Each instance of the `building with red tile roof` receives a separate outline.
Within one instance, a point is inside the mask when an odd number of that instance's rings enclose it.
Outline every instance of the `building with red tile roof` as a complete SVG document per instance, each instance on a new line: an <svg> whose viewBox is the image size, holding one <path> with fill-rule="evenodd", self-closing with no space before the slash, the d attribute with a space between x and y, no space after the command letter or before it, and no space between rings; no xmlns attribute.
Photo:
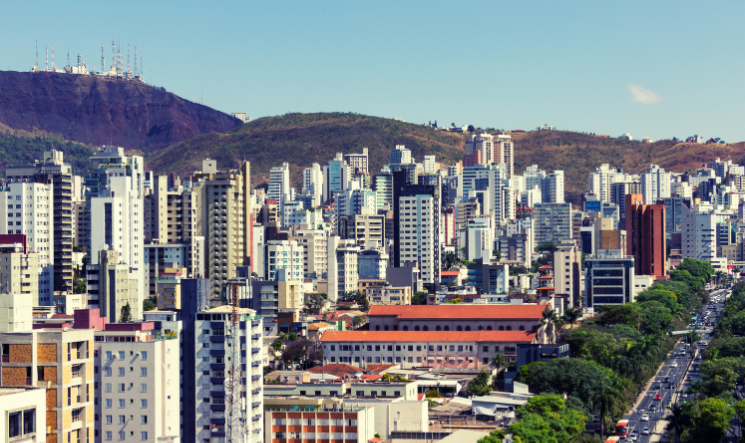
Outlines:
<svg viewBox="0 0 745 443"><path fill-rule="evenodd" d="M532 331L407 331L330 331L325 333L321 339L324 363L354 364L364 368L378 369L384 363L400 365L401 369L426 368L487 368L498 351L510 361L516 359L516 345L536 343L537 333Z"/></svg>
<svg viewBox="0 0 745 443"><path fill-rule="evenodd" d="M307 372L318 374L332 375L341 378L354 378L358 375L360 375L364 372L361 368L349 365L350 364L326 364L322 366L318 366L308 369Z"/></svg>
<svg viewBox="0 0 745 443"><path fill-rule="evenodd" d="M548 306L532 304L479 305L463 304L444 304L440 305L409 305L405 306L377 305L372 306L368 314L370 326L370 331L520 331L533 331L541 327L542 313Z"/></svg>

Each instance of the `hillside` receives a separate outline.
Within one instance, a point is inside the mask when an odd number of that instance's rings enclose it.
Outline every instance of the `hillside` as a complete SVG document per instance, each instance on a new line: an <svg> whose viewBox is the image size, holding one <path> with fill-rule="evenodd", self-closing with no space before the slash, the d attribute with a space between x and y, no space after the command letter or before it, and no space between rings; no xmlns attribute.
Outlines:
<svg viewBox="0 0 745 443"><path fill-rule="evenodd" d="M21 133L10 131L0 125L0 168L3 172L7 166L26 166L33 165L36 160L42 160L44 151L57 150L64 152L64 160L72 165L74 174L83 175L85 170L90 164L89 158L95 150L89 146L44 135Z"/></svg>
<svg viewBox="0 0 745 443"><path fill-rule="evenodd" d="M421 160L425 154L435 154L438 161L447 164L460 160L464 154L464 136L435 131L420 125L411 124L389 119L346 113L317 113L313 114L289 114L282 116L257 119L225 134L214 133L197 136L150 155L146 160L147 168L159 173L173 171L185 177L200 168L202 159L209 157L218 161L218 167L236 167L239 161L245 159L251 161L252 181L254 186L267 181L270 168L288 162L293 183L297 187L301 186L302 171L313 163L325 164L338 153L361 152L363 147L369 148L370 170L377 172L388 160L388 152L398 144L405 145L416 159Z"/></svg>
<svg viewBox="0 0 745 443"><path fill-rule="evenodd" d="M619 167L628 173L639 173L649 168L650 164L656 164L671 172L683 172L696 169L718 157L724 159L730 156L734 162L742 162L745 155L745 143L737 143L726 145L705 145L664 140L648 144L637 141L629 141L565 131L535 131L524 133L512 133L515 143L515 169L521 172L525 167L535 164L548 171L559 169L565 171L565 188L567 200L579 205L582 192L588 188L588 173L601 164L607 163L614 167Z"/></svg>
<svg viewBox="0 0 745 443"><path fill-rule="evenodd" d="M42 131L65 139L95 146L113 144L127 149L148 152L161 149L199 134L230 131L239 125L240 121L228 115L205 106L187 101L161 88L155 88L138 82L65 74L0 71L0 124L11 129L32 132Z"/></svg>

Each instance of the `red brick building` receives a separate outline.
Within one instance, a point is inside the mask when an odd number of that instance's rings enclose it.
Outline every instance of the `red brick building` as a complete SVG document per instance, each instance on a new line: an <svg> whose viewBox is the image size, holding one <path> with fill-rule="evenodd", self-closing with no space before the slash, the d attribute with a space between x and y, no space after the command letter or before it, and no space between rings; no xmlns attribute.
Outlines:
<svg viewBox="0 0 745 443"><path fill-rule="evenodd" d="M634 257L635 275L665 276L667 272L666 257L666 237L665 204L643 205L643 196L639 194L627 194L625 203L626 209L626 254Z"/></svg>

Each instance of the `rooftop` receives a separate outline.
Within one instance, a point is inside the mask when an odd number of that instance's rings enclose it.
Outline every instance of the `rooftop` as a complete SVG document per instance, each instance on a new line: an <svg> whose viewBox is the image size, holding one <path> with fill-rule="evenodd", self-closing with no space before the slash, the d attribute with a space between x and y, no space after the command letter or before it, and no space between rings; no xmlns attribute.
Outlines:
<svg viewBox="0 0 745 443"><path fill-rule="evenodd" d="M495 342L518 343L532 343L535 339L536 333L528 331L328 331L323 334L321 342Z"/></svg>
<svg viewBox="0 0 745 443"><path fill-rule="evenodd" d="M400 319L424 319L428 320L437 319L542 319L542 312L546 309L546 305L532 305L525 304L521 305L373 305L370 309L368 316L395 316Z"/></svg>

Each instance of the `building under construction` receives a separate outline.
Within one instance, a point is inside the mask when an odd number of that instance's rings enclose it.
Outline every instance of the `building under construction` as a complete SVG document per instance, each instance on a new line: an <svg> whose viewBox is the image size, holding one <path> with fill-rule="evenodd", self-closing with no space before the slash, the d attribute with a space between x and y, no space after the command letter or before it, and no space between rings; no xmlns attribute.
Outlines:
<svg viewBox="0 0 745 443"><path fill-rule="evenodd" d="M138 81L144 82L143 77L143 69L142 54L138 54L138 50L136 44L134 47L134 63L130 64L131 58L130 44L126 44L126 55L124 45L116 42L112 30L111 56L107 64L105 46L101 45L101 51L100 70L89 69L88 64L82 61L82 55L77 53L77 65L71 65L71 55L69 51L67 53L67 61L64 69L56 67L55 60L54 46L52 46L51 53L51 64L50 60L49 46L45 46L45 59L43 68L39 64L39 59L38 42L36 48L36 56L35 65L30 72L46 72L63 73L79 75L88 75L109 78L114 78Z"/></svg>

